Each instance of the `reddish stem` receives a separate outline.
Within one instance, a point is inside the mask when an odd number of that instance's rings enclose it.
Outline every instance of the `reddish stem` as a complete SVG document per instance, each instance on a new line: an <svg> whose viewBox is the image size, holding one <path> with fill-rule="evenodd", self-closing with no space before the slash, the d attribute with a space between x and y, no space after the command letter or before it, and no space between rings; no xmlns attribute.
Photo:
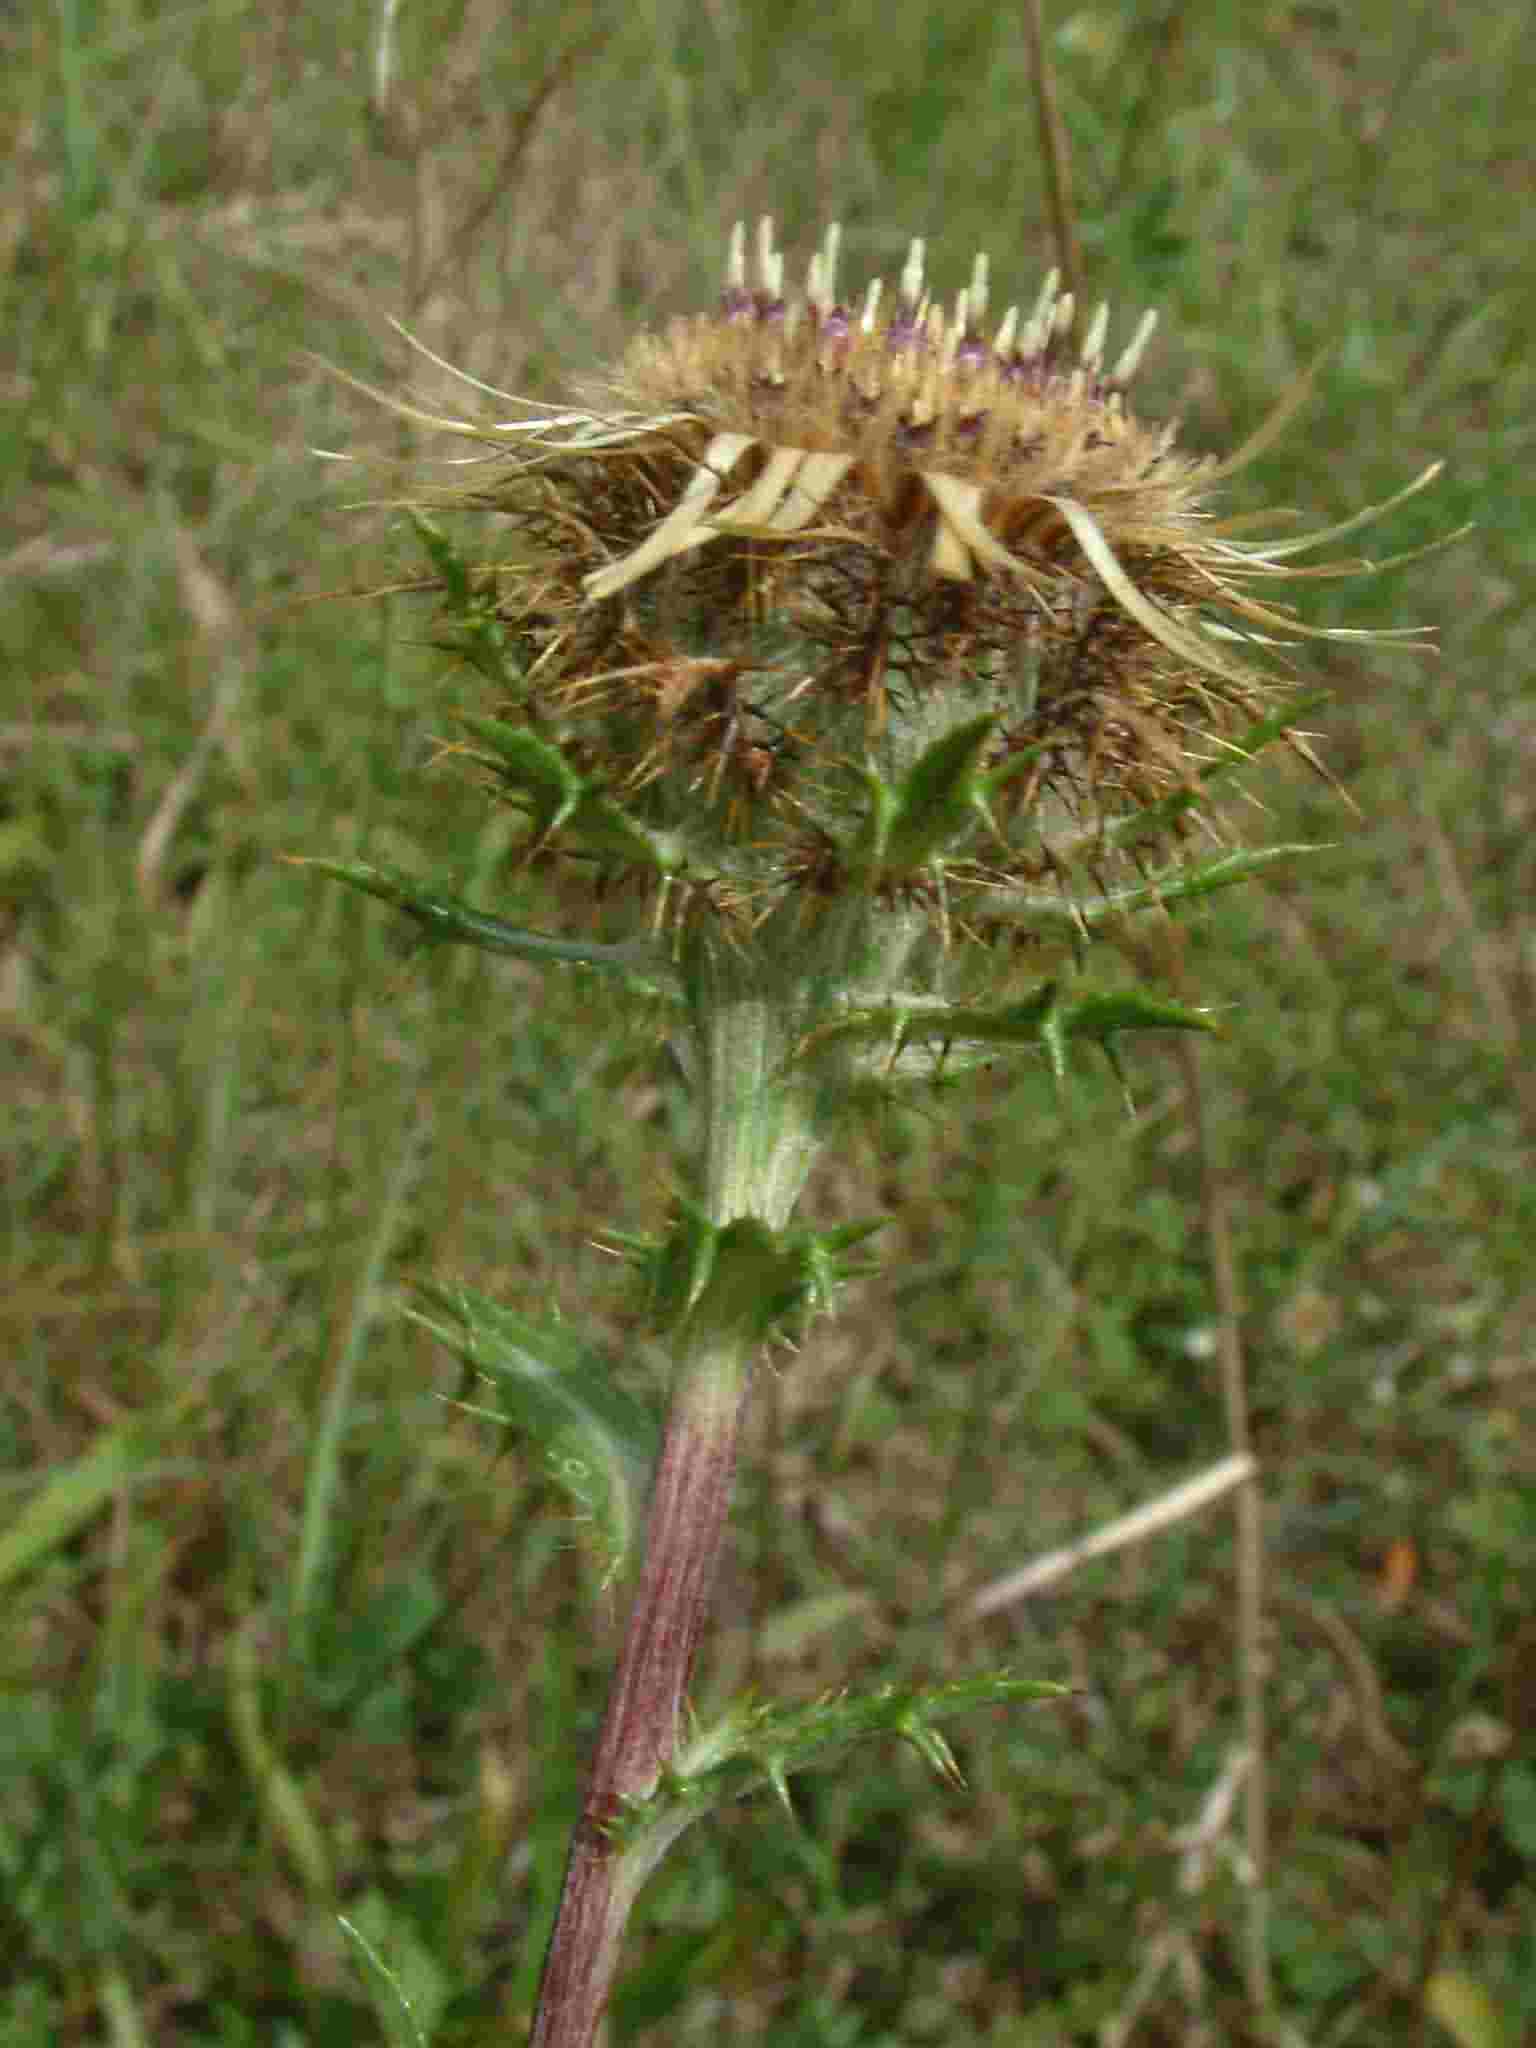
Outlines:
<svg viewBox="0 0 1536 2048"><path fill-rule="evenodd" d="M706 1615L729 1508L746 1374L716 1354L687 1368L671 1408L653 1483L640 1578L569 1859L540 1989L530 2048L590 2048L607 2004L627 1916L647 1870L607 1832L626 1800L647 1797L678 1747L689 1676Z"/></svg>

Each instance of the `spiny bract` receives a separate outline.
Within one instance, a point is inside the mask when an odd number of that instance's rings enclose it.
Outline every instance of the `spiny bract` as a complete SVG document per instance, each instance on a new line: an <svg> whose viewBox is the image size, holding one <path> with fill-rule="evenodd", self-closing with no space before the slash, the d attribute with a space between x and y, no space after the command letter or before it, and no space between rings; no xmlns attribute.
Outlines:
<svg viewBox="0 0 1536 2048"><path fill-rule="evenodd" d="M1149 313L1118 357L1107 357L1108 311L1101 307L1077 342L1073 302L1051 274L1027 315L1010 306L988 338L989 275L983 256L949 309L929 295L920 241L889 294L876 279L855 303L839 295L837 229L812 258L804 292L789 294L770 223L762 223L749 273L745 231L735 230L719 305L633 342L602 391L581 408L527 408L513 420L480 424L401 406L407 416L483 443L488 473L420 502L496 510L511 528L505 558L480 572L477 589L510 646L516 680L501 715L547 742L574 780L559 804L531 802L537 844L598 802L665 840L668 890L721 912L761 914L795 889L809 902L872 884L889 901L991 904L1061 868L1061 840L1107 848L1109 827L1197 783L1270 708L1276 677L1245 658L1244 644L1283 645L1306 630L1254 591L1281 576L1339 574L1362 563L1296 570L1294 558L1377 515L1382 506L1327 532L1270 543L1241 539L1208 511L1209 490L1232 466L1180 450L1174 429L1139 421L1125 394L1155 324ZM939 741L962 728L981 733L954 833L924 836L909 871L867 859L870 809Z"/></svg>

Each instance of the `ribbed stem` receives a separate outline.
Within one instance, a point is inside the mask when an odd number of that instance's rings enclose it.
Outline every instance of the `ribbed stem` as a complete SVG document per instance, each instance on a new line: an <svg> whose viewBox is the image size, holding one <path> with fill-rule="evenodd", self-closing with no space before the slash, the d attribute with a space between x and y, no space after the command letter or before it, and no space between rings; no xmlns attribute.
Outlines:
<svg viewBox="0 0 1536 2048"><path fill-rule="evenodd" d="M737 1443L759 1323L751 1303L731 1301L706 1297L687 1321L650 1502L638 1586L570 1855L539 1994L531 2048L590 2048L608 2001L628 1915L654 1858L648 1846L616 1840L609 1828L627 1801L648 1797L678 1745L692 1670L727 1525ZM816 1151L811 1109L790 1060L802 1006L779 975L757 985L739 956L702 951L693 966L695 1040L706 1110L704 1206L715 1225L753 1216L776 1229L788 1221Z"/></svg>
<svg viewBox="0 0 1536 2048"><path fill-rule="evenodd" d="M723 1541L747 1374L745 1357L717 1350L685 1360L679 1373L652 1489L641 1572L580 1818L573 1837L560 1905L547 1956L532 2039L535 2048L584 2048L592 2041L608 1999L627 1917L649 1866L606 1832L627 1801L648 1795L678 1744L687 1686Z"/></svg>

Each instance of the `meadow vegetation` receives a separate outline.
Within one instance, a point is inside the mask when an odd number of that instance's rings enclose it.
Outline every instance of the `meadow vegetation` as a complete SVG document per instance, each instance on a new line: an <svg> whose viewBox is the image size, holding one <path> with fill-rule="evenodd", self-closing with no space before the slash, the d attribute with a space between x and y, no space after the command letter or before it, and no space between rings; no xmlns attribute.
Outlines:
<svg viewBox="0 0 1536 2048"><path fill-rule="evenodd" d="M550 399L618 353L637 322L708 300L731 222L771 212L794 249L840 218L857 274L896 269L914 232L951 293L985 247L1002 296L1029 295L1052 253L1018 20L976 0L518 10L426 0L399 9L387 78L375 9L65 0L0 21L3 499L0 551L0 1233L0 2041L8 2048L351 2048L381 2035L334 1918L344 1910L401 1972L449 2048L519 2037L620 1616L539 1457L463 1408L455 1364L399 1307L412 1282L462 1279L516 1307L563 1303L645 1385L626 1274L591 1238L656 1224L688 1108L644 1036L618 1034L582 979L410 944L398 921L287 858L322 853L442 870L530 926L549 921L542 878L507 869L508 826L439 755L468 687L406 599L352 595L416 568L414 542L369 475L313 451L414 452L324 361L386 388L435 376L390 322L499 389ZM1294 768L1255 780L1255 836L1329 843L1312 861L1181 917L1163 966L1222 1007L1224 1039L1201 1053L1204 1140L1230 1228L1268 1539L1272 1957L1278 2007L1311 2048L1536 2039L1536 1050L1536 650L1530 131L1536 60L1522 6L1173 4L1048 9L1087 277L1128 328L1154 302L1164 321L1138 390L1193 446L1234 449L1319 357L1311 403L1229 494L1325 524L1448 464L1364 551L1400 551L1475 520L1472 538L1397 575L1311 591L1313 623L1434 626L1437 660L1320 648L1322 781ZM816 1220L884 1214L880 1278L761 1376L702 1699L1015 1667L1080 1688L1072 1701L959 1723L960 1792L893 1745L796 1785L797 1826L765 1799L690 1834L643 1902L611 2038L826 2048L1134 2048L1244 2040L1242 1830L1200 1824L1238 1740L1231 1514L1220 1507L978 1622L977 1589L1223 1455L1219 1314L1186 1068L1156 1043L1130 1056L1131 1108L1110 1075L989 1083L876 1117L812 1181Z"/></svg>

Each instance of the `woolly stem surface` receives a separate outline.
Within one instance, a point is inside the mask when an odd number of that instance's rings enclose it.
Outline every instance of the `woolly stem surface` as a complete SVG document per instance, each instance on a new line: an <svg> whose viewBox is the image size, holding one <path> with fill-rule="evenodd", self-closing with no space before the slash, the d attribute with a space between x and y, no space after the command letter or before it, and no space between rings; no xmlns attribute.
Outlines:
<svg viewBox="0 0 1536 2048"><path fill-rule="evenodd" d="M637 1589L569 1858L531 2035L533 2048L590 2048L608 2002L626 1923L641 1886L668 1842L651 1836L625 1842L611 1830L627 1803L646 1799L680 1745L689 1680L723 1544L751 1358L764 1328L763 1304L746 1289L705 1286L683 1321L669 1413L652 1488ZM788 1221L817 1148L811 1104L793 1069L793 1040L801 1005L779 975L755 975L752 961L723 949L701 948L693 963L694 1052L704 1099L704 1207L710 1224L751 1216L776 1229Z"/></svg>

